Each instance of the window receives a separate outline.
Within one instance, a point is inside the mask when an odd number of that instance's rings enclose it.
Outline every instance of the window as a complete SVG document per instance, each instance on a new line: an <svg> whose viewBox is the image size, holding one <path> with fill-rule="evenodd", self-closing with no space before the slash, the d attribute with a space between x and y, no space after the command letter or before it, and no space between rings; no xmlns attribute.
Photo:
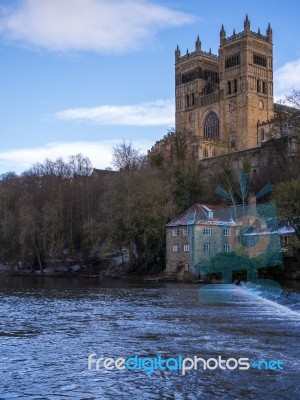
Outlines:
<svg viewBox="0 0 300 400"><path fill-rule="evenodd" d="M253 53L253 63L257 65L264 66L262 67L267 67L267 60L266 56L262 55L263 54Z"/></svg>
<svg viewBox="0 0 300 400"><path fill-rule="evenodd" d="M228 81L227 85L228 87L228 94L231 94L231 81Z"/></svg>
<svg viewBox="0 0 300 400"><path fill-rule="evenodd" d="M190 245L188 244L184 244L184 252L189 252L190 250Z"/></svg>
<svg viewBox="0 0 300 400"><path fill-rule="evenodd" d="M178 245L176 244L172 246L172 251L174 252L178 252Z"/></svg>
<svg viewBox="0 0 300 400"><path fill-rule="evenodd" d="M219 83L219 76L218 72L213 71L209 70L204 70L200 67L198 67L194 69L186 72L181 75L182 74L177 74L176 77L176 85L178 85L182 83L188 83L200 78L206 80L210 77L213 82L215 83Z"/></svg>
<svg viewBox="0 0 300 400"><path fill-rule="evenodd" d="M189 271L190 267L189 269L189 265L187 262L185 265L185 271Z"/></svg>
<svg viewBox="0 0 300 400"><path fill-rule="evenodd" d="M229 228L223 228L223 236L230 236L230 232Z"/></svg>
<svg viewBox="0 0 300 400"><path fill-rule="evenodd" d="M172 232L172 236L174 237L179 236L179 229L177 228L175 229L173 229Z"/></svg>
<svg viewBox="0 0 300 400"><path fill-rule="evenodd" d="M195 105L195 96L193 92L192 95L192 105Z"/></svg>
<svg viewBox="0 0 300 400"><path fill-rule="evenodd" d="M204 251L207 252L211 251L211 244L209 243L205 243L204 246Z"/></svg>
<svg viewBox="0 0 300 400"><path fill-rule="evenodd" d="M256 85L256 90L258 93L262 93L267 94L267 83L263 81L261 81L258 79L257 78ZM260 108L264 108L264 104L262 101L259 105Z"/></svg>
<svg viewBox="0 0 300 400"><path fill-rule="evenodd" d="M204 89L203 94L206 95L213 93L214 93L215 89L215 88L211 81L207 81L207 82Z"/></svg>
<svg viewBox="0 0 300 400"><path fill-rule="evenodd" d="M262 92L265 94L267 94L267 86L266 82L262 82Z"/></svg>
<svg viewBox="0 0 300 400"><path fill-rule="evenodd" d="M237 81L238 80L234 79L234 93L237 93Z"/></svg>
<svg viewBox="0 0 300 400"><path fill-rule="evenodd" d="M204 157L207 158L208 158L208 149L205 148L204 151Z"/></svg>
<svg viewBox="0 0 300 400"><path fill-rule="evenodd" d="M188 227L187 227L183 229L183 236L189 236L190 231Z"/></svg>
<svg viewBox="0 0 300 400"><path fill-rule="evenodd" d="M204 235L208 235L211 236L212 234L212 229L210 228L204 228L203 233Z"/></svg>
<svg viewBox="0 0 300 400"><path fill-rule="evenodd" d="M224 248L223 246L224 250L224 252L230 252L230 245L228 244L224 244Z"/></svg>
<svg viewBox="0 0 300 400"><path fill-rule="evenodd" d="M261 141L265 140L265 134L264 129L261 129L260 133L261 139Z"/></svg>
<svg viewBox="0 0 300 400"><path fill-rule="evenodd" d="M257 80L257 92L261 92L261 87L260 82L261 81Z"/></svg>
<svg viewBox="0 0 300 400"><path fill-rule="evenodd" d="M211 139L218 140L219 138L219 119L216 113L212 111L207 115L207 116L204 123L204 138L207 139Z"/></svg>
<svg viewBox="0 0 300 400"><path fill-rule="evenodd" d="M225 61L225 69L230 68L237 65L240 65L240 53L235 53L237 54L233 54L227 57Z"/></svg>
<svg viewBox="0 0 300 400"><path fill-rule="evenodd" d="M185 104L186 102L186 107L187 109L190 105L189 102L190 104L189 99L189 95L186 95Z"/></svg>

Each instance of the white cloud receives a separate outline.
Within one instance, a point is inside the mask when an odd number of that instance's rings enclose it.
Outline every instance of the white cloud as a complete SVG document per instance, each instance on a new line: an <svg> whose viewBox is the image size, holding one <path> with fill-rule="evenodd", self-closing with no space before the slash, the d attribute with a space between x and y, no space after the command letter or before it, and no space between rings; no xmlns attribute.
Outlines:
<svg viewBox="0 0 300 400"><path fill-rule="evenodd" d="M300 58L298 60L287 63L280 68L276 71L274 73L275 100L284 99L286 95L290 94L294 89L300 89Z"/></svg>
<svg viewBox="0 0 300 400"><path fill-rule="evenodd" d="M2 7L2 15L0 19L0 33L10 39L38 47L61 52L73 50L94 51L102 53L120 53L139 49L155 36L159 31L174 26L179 26L193 22L195 18L190 15L164 7L147 0L21 0L18 7Z"/></svg>
<svg viewBox="0 0 300 400"><path fill-rule="evenodd" d="M107 167L112 167L111 162L112 148L115 144L119 143L123 140L121 139L87 142L82 141L67 143L60 142L54 143L49 143L42 147L27 148L23 148L5 151L0 153L0 174L10 171L15 171L16 173L20 173L31 167L33 163L42 162L47 158L53 160L62 157L67 160L69 156L80 153L91 160L93 167L103 169ZM152 142L143 141L137 142L133 141L132 143L135 148L140 150L145 153L152 146Z"/></svg>
<svg viewBox="0 0 300 400"><path fill-rule="evenodd" d="M123 106L113 105L106 105L90 108L82 108L68 109L57 113L56 116L60 119L73 121L88 122L96 124L109 125L120 125L143 126L174 125L174 100L158 100L153 102L148 102L135 105L127 105Z"/></svg>

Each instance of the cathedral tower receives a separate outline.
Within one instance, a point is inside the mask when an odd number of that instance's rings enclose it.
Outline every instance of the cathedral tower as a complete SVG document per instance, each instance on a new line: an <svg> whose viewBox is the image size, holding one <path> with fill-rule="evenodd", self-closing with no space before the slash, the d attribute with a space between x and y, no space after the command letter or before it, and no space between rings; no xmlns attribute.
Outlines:
<svg viewBox="0 0 300 400"><path fill-rule="evenodd" d="M220 32L220 46L218 55L213 55L210 50L206 52L202 50L200 38L197 38L194 52L187 51L182 57L178 45L175 54L176 113L176 131L186 133L191 139L191 153L194 158L202 159L230 152L254 147L258 145L258 123L270 120L273 116L273 65L272 32L269 24L265 35L250 30L250 22L247 15L244 24L244 30L237 34L234 30L232 36L227 37L223 25Z"/></svg>
<svg viewBox="0 0 300 400"><path fill-rule="evenodd" d="M223 125L223 134L231 148L240 150L254 147L258 145L258 133L257 126L258 122L267 121L271 119L274 115L273 90L273 65L272 32L270 25L267 27L266 35L261 35L259 28L257 33L250 30L250 22L247 15L244 24L244 31L237 34L233 31L233 35L227 38L223 26L220 33L219 65L220 71L220 88L221 96L220 107L222 111Z"/></svg>

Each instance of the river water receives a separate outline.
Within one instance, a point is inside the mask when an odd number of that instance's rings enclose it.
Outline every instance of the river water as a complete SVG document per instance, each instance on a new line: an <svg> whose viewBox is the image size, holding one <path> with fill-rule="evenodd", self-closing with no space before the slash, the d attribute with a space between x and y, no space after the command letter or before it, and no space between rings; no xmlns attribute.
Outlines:
<svg viewBox="0 0 300 400"><path fill-rule="evenodd" d="M168 283L146 284L121 280L100 283L94 280L71 280L59 278L0 277L0 399L75 399L183 399L300 399L300 321L299 296L290 292L284 305L245 288L230 286L231 298L224 302L200 302L198 294L199 285L193 284L176 284ZM164 359L197 356L205 359L221 357L225 360L232 358L248 358L251 366L248 370L232 369L203 369L200 364L198 370L178 371L158 369L149 374L143 369L106 370L101 364L99 370L88 368L88 356L93 353L96 357L126 358L137 356L154 358L160 356ZM281 369L265 369L266 364L262 363L258 369L251 364L261 361L280 360ZM219 292L227 292L229 285L220 285Z"/></svg>

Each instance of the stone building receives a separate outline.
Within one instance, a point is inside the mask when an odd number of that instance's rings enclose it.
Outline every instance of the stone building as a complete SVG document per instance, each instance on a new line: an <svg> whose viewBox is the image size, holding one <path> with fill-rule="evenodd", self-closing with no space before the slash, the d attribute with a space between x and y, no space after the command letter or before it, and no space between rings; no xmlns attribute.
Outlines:
<svg viewBox="0 0 300 400"><path fill-rule="evenodd" d="M276 210L272 204L256 205L255 196L248 205L227 207L198 204L194 205L177 218L169 223L166 228L166 268L165 273L168 277L183 280L190 277L197 276L203 278L212 273L221 273L224 281L232 282L232 271L246 270L249 280L255 280L258 268L262 266L277 266L281 264L281 249L280 236L286 237L290 230L283 226L278 230ZM221 262L217 263L216 256L223 256ZM214 259L217 264L212 264L212 260Z"/></svg>
<svg viewBox="0 0 300 400"><path fill-rule="evenodd" d="M203 51L199 36L195 44L195 50L182 55L178 46L175 52L175 95L176 103L175 126L176 137L175 133L167 135L150 150L150 154L161 154L166 160L173 161L178 150L178 135L184 138L187 155L190 159L201 160L220 155L246 150L259 146L261 142L266 139L269 122L274 116L273 87L273 55L272 30L269 23L265 35L260 32L251 31L248 15L244 22L244 30L227 37L223 25L220 32L220 45L218 55Z"/></svg>
<svg viewBox="0 0 300 400"><path fill-rule="evenodd" d="M200 204L196 204L190 208L177 218L168 224L166 230L166 275L173 278L183 278L192 275L199 275L202 273L200 264L204 266L208 265L212 257L219 251L232 251L228 242L228 237L233 235L233 229L236 225L230 217L230 213L226 213L226 218L223 212L222 218L220 211L224 207L213 206Z"/></svg>

